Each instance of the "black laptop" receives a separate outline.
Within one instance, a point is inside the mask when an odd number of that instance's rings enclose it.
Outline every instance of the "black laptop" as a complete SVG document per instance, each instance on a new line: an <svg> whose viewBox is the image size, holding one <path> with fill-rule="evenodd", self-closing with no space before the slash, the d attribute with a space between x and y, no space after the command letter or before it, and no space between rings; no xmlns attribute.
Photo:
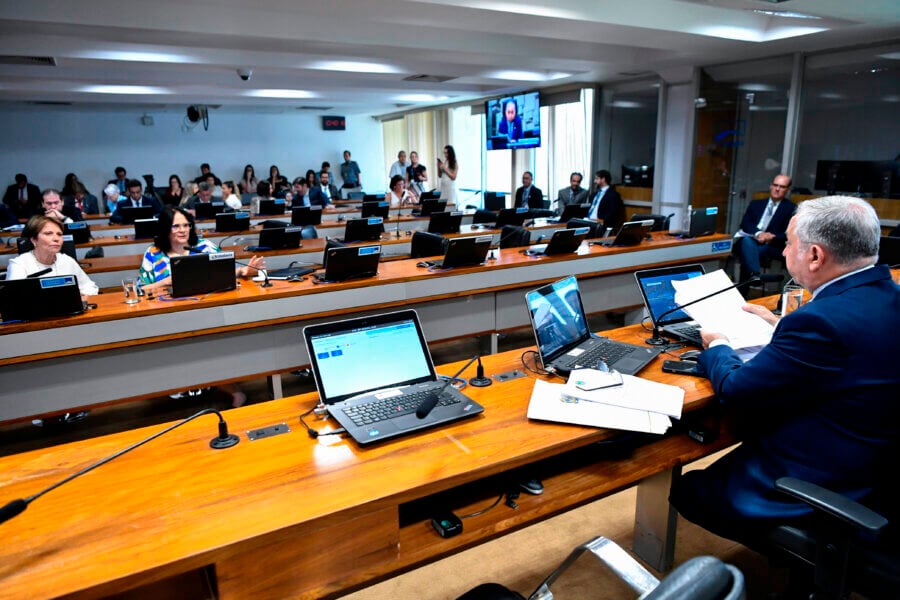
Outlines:
<svg viewBox="0 0 900 600"><path fill-rule="evenodd" d="M363 202L361 209L361 218L376 217L380 217L384 219L388 218L390 210L390 203L386 201L374 201L370 202Z"/></svg>
<svg viewBox="0 0 900 600"><path fill-rule="evenodd" d="M445 211L432 213L429 218L429 222L427 230L430 233L444 234L459 233L463 216L463 212L459 211Z"/></svg>
<svg viewBox="0 0 900 600"><path fill-rule="evenodd" d="M554 232L549 242L544 244L536 244L529 247L525 250L525 253L532 256L543 255L552 256L550 255L568 254L576 252L589 233L589 228L570 228L558 230Z"/></svg>
<svg viewBox="0 0 900 600"><path fill-rule="evenodd" d="M150 239L154 238L157 232L158 218L152 218L150 219L139 219L134 222L134 237L136 240L145 239Z"/></svg>
<svg viewBox="0 0 900 600"><path fill-rule="evenodd" d="M302 227L296 226L287 226L289 227L265 228L260 231L258 245L253 247L253 251L274 250L296 248L301 247Z"/></svg>
<svg viewBox="0 0 900 600"><path fill-rule="evenodd" d="M892 267L900 266L900 237L881 236L880 240L878 264L886 264Z"/></svg>
<svg viewBox="0 0 900 600"><path fill-rule="evenodd" d="M609 368L624 374L634 375L649 363L662 351L658 348L650 348L593 336L590 332L576 278L570 276L526 293L526 302L542 365L545 370L567 376L572 370L580 368L596 368L602 361Z"/></svg>
<svg viewBox="0 0 900 600"><path fill-rule="evenodd" d="M150 206L141 206L137 207L133 206L125 206L120 209L122 219L121 223L128 225L133 224L135 220L153 218L155 215L154 207Z"/></svg>
<svg viewBox="0 0 900 600"><path fill-rule="evenodd" d="M435 199L439 199L441 194L439 190L435 189L436 190L427 191L423 192L420 196L420 201Z"/></svg>
<svg viewBox="0 0 900 600"><path fill-rule="evenodd" d="M690 227L687 237L691 238L711 235L716 232L717 222L718 207L704 207L692 209L690 219Z"/></svg>
<svg viewBox="0 0 900 600"><path fill-rule="evenodd" d="M601 244L605 246L630 246L639 245L651 232L655 221L651 220L633 221L625 222L619 229L614 238L605 240Z"/></svg>
<svg viewBox="0 0 900 600"><path fill-rule="evenodd" d="M488 234L481 236L472 236L455 238L448 240L447 248L441 261L425 261L421 264L438 269L449 269L453 268L479 265L484 263L494 237Z"/></svg>
<svg viewBox="0 0 900 600"><path fill-rule="evenodd" d="M11 280L0 280L0 317L4 321L24 321L73 315L83 313L85 308L75 275L58 275Z"/></svg>
<svg viewBox="0 0 900 600"><path fill-rule="evenodd" d="M296 226L317 225L321 225L323 211L321 206L301 206L299 207L293 207L292 210L291 223Z"/></svg>
<svg viewBox="0 0 900 600"><path fill-rule="evenodd" d="M374 202L381 201L385 200L385 194L365 194L362 198L362 203L370 202Z"/></svg>
<svg viewBox="0 0 900 600"><path fill-rule="evenodd" d="M250 227L250 212L232 212L230 213L220 213L216 215L216 223L215 228L216 232L230 232L247 231Z"/></svg>
<svg viewBox="0 0 900 600"><path fill-rule="evenodd" d="M284 198L273 198L269 199L261 199L259 202L258 214L267 216L274 215L284 215L286 208L286 204Z"/></svg>
<svg viewBox="0 0 900 600"><path fill-rule="evenodd" d="M173 256L170 260L170 267L172 282L172 297L177 298L195 296L200 296L215 292L236 289L235 259L233 252L219 252L217 253L200 253L181 256Z"/></svg>
<svg viewBox="0 0 900 600"><path fill-rule="evenodd" d="M81 244L90 243L91 235L90 226L84 221L80 222L64 223L64 234L71 235L74 243L77 244Z"/></svg>
<svg viewBox="0 0 900 600"><path fill-rule="evenodd" d="M429 216L435 213L445 211L447 206L447 201L436 199L422 199L419 208L413 210L413 214L421 217Z"/></svg>
<svg viewBox="0 0 900 600"><path fill-rule="evenodd" d="M654 326L659 328L660 332L697 346L702 347L702 340L699 332L700 326L684 310L679 310L660 319L663 314L677 306L675 299L675 290L671 282L675 280L683 280L701 276L706 272L701 264L684 265L642 270L635 272L635 278L638 285L646 308Z"/></svg>
<svg viewBox="0 0 900 600"><path fill-rule="evenodd" d="M380 240L381 234L384 230L382 217L369 217L367 218L351 219L346 222L344 236L342 241L345 243L375 241Z"/></svg>
<svg viewBox="0 0 900 600"><path fill-rule="evenodd" d="M210 202L199 202L194 205L195 219L200 220L210 220L215 218L217 214L225 212L225 206L224 202L218 201L214 201Z"/></svg>
<svg viewBox="0 0 900 600"><path fill-rule="evenodd" d="M355 246L333 247L326 249L323 256L324 271L315 274L315 278L319 281L335 282L349 279L373 277L377 275L379 261L381 257L381 245L371 245L369 246Z"/></svg>
<svg viewBox="0 0 900 600"><path fill-rule="evenodd" d="M506 195L501 192L485 192L483 205L486 210L495 211L500 211L506 208Z"/></svg>
<svg viewBox="0 0 900 600"><path fill-rule="evenodd" d="M499 229L506 225L523 226L526 219L530 218L530 212L528 208L520 207L514 208L505 208L500 211L495 222L495 228Z"/></svg>
<svg viewBox="0 0 900 600"><path fill-rule="evenodd" d="M417 313L413 309L303 327L303 334L319 396L329 413L358 444L366 445L408 433L474 416L483 412L483 407L452 387L444 385L444 380L437 375ZM418 406L439 392L437 405L422 419L416 415Z"/></svg>
<svg viewBox="0 0 900 600"><path fill-rule="evenodd" d="M562 223L566 223L571 219L575 218L582 219L586 218L590 209L591 205L590 203L583 204L566 204L560 216L556 221Z"/></svg>

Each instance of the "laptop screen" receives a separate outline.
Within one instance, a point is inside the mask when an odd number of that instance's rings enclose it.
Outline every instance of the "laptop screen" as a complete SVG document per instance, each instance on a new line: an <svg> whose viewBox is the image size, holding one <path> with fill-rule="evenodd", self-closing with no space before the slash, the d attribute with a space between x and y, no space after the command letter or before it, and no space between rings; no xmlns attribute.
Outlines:
<svg viewBox="0 0 900 600"><path fill-rule="evenodd" d="M692 320L684 310L679 310L665 317L664 321L658 321L658 316L678 306L674 299L675 291L671 281L690 279L704 274L703 266L699 264L693 264L667 268L638 271L635 276L647 308L654 323L659 326Z"/></svg>
<svg viewBox="0 0 900 600"><path fill-rule="evenodd" d="M527 293L526 300L539 351L544 365L590 336L576 277L570 276Z"/></svg>
<svg viewBox="0 0 900 600"><path fill-rule="evenodd" d="M435 380L433 365L414 311L402 311L395 313L361 318L305 328L304 333L320 395L323 401L330 404L373 390Z"/></svg>

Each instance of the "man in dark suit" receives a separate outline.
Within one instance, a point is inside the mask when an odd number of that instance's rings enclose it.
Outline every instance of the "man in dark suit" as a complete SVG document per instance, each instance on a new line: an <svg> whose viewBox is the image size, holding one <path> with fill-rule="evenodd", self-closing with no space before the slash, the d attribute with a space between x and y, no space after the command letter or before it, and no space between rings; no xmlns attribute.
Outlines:
<svg viewBox="0 0 900 600"><path fill-rule="evenodd" d="M604 226L615 228L621 226L624 221L625 208L621 197L615 189L611 187L611 173L606 170L600 170L595 173L592 192L589 196L592 200L591 206L588 212L587 218L603 222Z"/></svg>
<svg viewBox="0 0 900 600"><path fill-rule="evenodd" d="M8 187L2 200L19 219L28 218L40 211L41 201L41 192L37 185L28 182L27 175L20 173L15 176L16 183Z"/></svg>
<svg viewBox="0 0 900 600"><path fill-rule="evenodd" d="M734 235L733 254L739 259L740 267L739 281L744 281L760 273L761 260L780 257L785 244L785 233L790 219L797 207L785 197L791 185L791 178L783 173L775 177L770 185L770 197L766 200L756 200L751 202L743 217L739 231Z"/></svg>
<svg viewBox="0 0 900 600"><path fill-rule="evenodd" d="M64 203L69 206L75 207L84 214L100 214L99 203L97 197L87 192L83 185L79 182L76 182L73 187L73 195L69 197L64 197Z"/></svg>
<svg viewBox="0 0 900 600"><path fill-rule="evenodd" d="M880 222L872 207L859 198L827 197L801 203L788 228L784 256L791 276L812 294L812 300L778 321L774 315L760 306L745 305L745 309L777 325L770 343L744 364L721 334L701 330L706 351L699 357L699 370L710 379L719 403L729 409L742 431L742 444L705 469L689 472L673 484L669 499L682 516L723 537L762 549L766 532L777 525L802 525L812 512L806 505L774 490L774 481L783 476L799 477L863 502L897 465L888 463L900 435L900 403L896 402L900 380L893 332L900 330L900 290L886 265L875 265L879 248Z"/></svg>
<svg viewBox="0 0 900 600"><path fill-rule="evenodd" d="M113 213L110 218L110 223L121 223L123 219L122 214L122 209L126 207L131 207L150 206L154 208L154 215L158 215L162 210L162 205L156 198L149 196L143 194L143 187L140 180L132 179L127 182L126 187L128 195L125 199L119 200Z"/></svg>
<svg viewBox="0 0 900 600"><path fill-rule="evenodd" d="M323 171L319 185L310 188L309 193L309 197L311 205L316 205L324 207L333 203L333 201L340 198L339 192L336 186L330 183L330 173Z"/></svg>
<svg viewBox="0 0 900 600"><path fill-rule="evenodd" d="M570 187L559 189L557 201L557 215L562 214L566 206L570 204L583 204L587 202L588 191L580 186L583 178L582 174L578 172L573 172L570 176Z"/></svg>
<svg viewBox="0 0 900 600"><path fill-rule="evenodd" d="M520 207L534 209L543 209L543 194L541 190L533 185L533 174L529 171L525 171L522 176L522 186L517 189L515 197L515 207L518 208Z"/></svg>
<svg viewBox="0 0 900 600"><path fill-rule="evenodd" d="M51 217L63 223L71 223L77 221L84 221L83 213L73 205L66 205L63 201L60 193L57 189L49 188L42 193L42 211L45 216Z"/></svg>
<svg viewBox="0 0 900 600"><path fill-rule="evenodd" d="M518 140L523 137L523 125L521 117L518 114L518 109L516 101L510 98L504 101L504 118L500 123L498 127L498 134L502 136L506 136L510 142Z"/></svg>

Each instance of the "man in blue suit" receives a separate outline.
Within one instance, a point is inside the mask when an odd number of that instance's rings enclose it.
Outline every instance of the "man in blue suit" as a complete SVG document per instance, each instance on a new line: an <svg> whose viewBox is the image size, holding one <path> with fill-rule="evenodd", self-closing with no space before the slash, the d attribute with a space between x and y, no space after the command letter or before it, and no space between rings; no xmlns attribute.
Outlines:
<svg viewBox="0 0 900 600"><path fill-rule="evenodd" d="M770 185L770 197L766 200L756 200L751 202L743 217L739 231L735 234L733 252L740 262L739 281L745 281L760 273L760 260L774 258L780 256L785 244L785 233L790 219L797 207L785 197L791 185L791 178L783 173L775 177Z"/></svg>
<svg viewBox="0 0 900 600"><path fill-rule="evenodd" d="M881 224L873 208L860 198L828 197L802 202L788 227L784 255L789 272L812 296L812 300L780 320L762 307L746 305L745 309L777 324L771 342L751 360L743 364L722 334L701 330L706 351L699 356L699 370L710 379L717 398L741 427L742 444L705 469L689 472L673 484L669 500L682 516L716 534L756 548L763 547L766 532L777 525L803 525L812 510L774 489L774 482L783 475L802 478L864 502L872 499L876 483L897 467L889 462L900 435L900 402L896 401L900 384L895 335L900 329L900 290L886 265L877 265Z"/></svg>
<svg viewBox="0 0 900 600"><path fill-rule="evenodd" d="M140 181L135 179L131 179L127 181L126 187L128 195L125 199L120 199L117 203L115 210L109 219L110 223L122 223L123 220L122 209L126 207L134 207L149 206L154 208L153 212L155 216L162 212L162 204L154 197L143 194L143 187Z"/></svg>

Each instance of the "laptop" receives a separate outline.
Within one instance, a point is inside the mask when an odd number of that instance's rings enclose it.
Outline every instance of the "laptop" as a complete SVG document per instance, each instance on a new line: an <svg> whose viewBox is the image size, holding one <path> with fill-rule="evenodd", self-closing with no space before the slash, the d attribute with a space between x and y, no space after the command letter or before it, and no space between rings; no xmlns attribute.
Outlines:
<svg viewBox="0 0 900 600"><path fill-rule="evenodd" d="M259 235L258 246L252 247L252 251L275 250L301 247L302 227L294 226L287 227L267 228L261 229Z"/></svg>
<svg viewBox="0 0 900 600"><path fill-rule="evenodd" d="M603 241L601 245L608 246L630 246L639 245L651 232L655 221L651 220L633 221L625 222L619 229L614 238L610 240Z"/></svg>
<svg viewBox="0 0 900 600"><path fill-rule="evenodd" d="M490 235L455 238L448 240L447 248L442 261L422 261L429 266L438 269L449 269L457 267L474 266L484 264L494 237Z"/></svg>
<svg viewBox="0 0 900 600"><path fill-rule="evenodd" d="M24 321L73 315L83 313L85 308L76 278L73 274L10 280L0 280L0 317L4 321Z"/></svg>
<svg viewBox="0 0 900 600"><path fill-rule="evenodd" d="M153 218L155 215L154 207L150 206L141 206L137 207L133 206L125 206L120 209L122 220L122 224L133 224L135 220Z"/></svg>
<svg viewBox="0 0 900 600"><path fill-rule="evenodd" d="M445 211L447 206L447 201L443 201L438 199L421 199L421 203L418 209L412 211L413 215L420 216L429 216L435 213Z"/></svg>
<svg viewBox="0 0 900 600"><path fill-rule="evenodd" d="M892 267L900 265L900 237L881 236L879 250L879 258L877 262L880 264L886 264Z"/></svg>
<svg viewBox="0 0 900 600"><path fill-rule="evenodd" d="M281 215L285 213L286 205L284 198L275 198L273 199L263 199L259 200L258 215Z"/></svg>
<svg viewBox="0 0 900 600"><path fill-rule="evenodd" d="M540 358L544 369L567 377L572 370L579 368L595 368L601 360L610 368L624 374L634 375L648 364L662 351L658 348L650 348L592 336L589 328L576 278L569 276L526 293L526 303Z"/></svg>
<svg viewBox="0 0 900 600"><path fill-rule="evenodd" d="M690 222L690 226L688 236L691 238L711 235L716 232L718 207L708 207L696 208L691 211Z"/></svg>
<svg viewBox="0 0 900 600"><path fill-rule="evenodd" d="M674 298L675 290L671 282L675 280L682 280L701 276L706 272L701 264L691 264L636 271L635 275L644 303L654 326L659 328L660 332L697 346L702 347L702 340L699 333L699 324L691 319L685 311L679 310L666 316L660 322L659 317L677 306Z"/></svg>
<svg viewBox="0 0 900 600"><path fill-rule="evenodd" d="M379 261L381 257L381 245L371 245L369 246L348 246L326 248L323 257L324 272L316 273L315 277L320 282L324 281L333 282L356 278L362 278L373 277L377 275Z"/></svg>
<svg viewBox="0 0 900 600"><path fill-rule="evenodd" d="M266 272L269 280L300 281L302 277L315 271L315 268L306 266L300 267L289 266L289 267L279 269Z"/></svg>
<svg viewBox="0 0 900 600"><path fill-rule="evenodd" d="M589 232L589 228L585 227L583 228L570 228L558 230L554 232L549 242L545 244L536 244L529 247L525 250L526 254L531 256L568 254L576 252Z"/></svg>
<svg viewBox="0 0 900 600"><path fill-rule="evenodd" d="M501 228L505 225L523 226L526 219L530 218L530 212L528 208L522 207L518 207L516 208L505 208L499 211L495 224L495 228Z"/></svg>
<svg viewBox="0 0 900 600"><path fill-rule="evenodd" d="M370 202L363 202L361 209L361 218L376 217L380 217L384 219L388 218L390 209L390 203L386 201L374 201Z"/></svg>
<svg viewBox="0 0 900 600"><path fill-rule="evenodd" d="M225 206L224 202L218 201L214 201L210 202L199 202L194 205L195 215L195 219L200 220L209 220L214 219L216 215L225 211Z"/></svg>
<svg viewBox="0 0 900 600"><path fill-rule="evenodd" d="M495 211L500 211L506 208L506 198L504 193L498 192L484 192L484 201L483 205L486 210Z"/></svg>
<svg viewBox="0 0 900 600"><path fill-rule="evenodd" d="M158 227L158 219L154 218L149 219L137 219L134 223L134 237L136 240L143 239L151 239L155 237Z"/></svg>
<svg viewBox="0 0 900 600"><path fill-rule="evenodd" d="M381 233L384 231L383 224L383 218L379 217L369 217L367 218L351 219L346 222L344 236L342 241L346 243L372 241L380 240Z"/></svg>
<svg viewBox="0 0 900 600"><path fill-rule="evenodd" d="M84 222L73 222L64 224L64 234L71 235L74 243L77 244L84 244L90 242L91 235L90 226Z"/></svg>
<svg viewBox="0 0 900 600"><path fill-rule="evenodd" d="M412 309L395 312L303 327L303 335L319 397L329 413L358 444L365 445L424 429L474 416L483 412L483 407L443 381L437 374L416 312ZM440 392L438 404L426 417L420 418L415 414L423 400Z"/></svg>
<svg viewBox="0 0 900 600"><path fill-rule="evenodd" d="M430 233L444 234L459 233L463 215L463 211L444 211L432 213L429 218L429 222L427 230Z"/></svg>
<svg viewBox="0 0 900 600"><path fill-rule="evenodd" d="M365 194L362 198L362 203L370 202L374 202L381 201L385 200L386 195L382 193L380 194Z"/></svg>
<svg viewBox="0 0 900 600"><path fill-rule="evenodd" d="M440 190L433 190L431 191L427 191L423 192L420 196L420 201L423 201L433 199L440 199Z"/></svg>
<svg viewBox="0 0 900 600"><path fill-rule="evenodd" d="M228 232L247 231L250 227L250 212L233 212L231 213L220 213L216 215L216 223L215 228L216 232Z"/></svg>
<svg viewBox="0 0 900 600"><path fill-rule="evenodd" d="M322 221L322 215L323 211L321 206L302 206L300 207L293 207L292 209L291 224L297 226L316 225L320 225Z"/></svg>
<svg viewBox="0 0 900 600"><path fill-rule="evenodd" d="M172 282L172 297L176 298L205 295L210 293L235 289L236 285L235 263L234 252L200 253L181 256L173 256L170 260L170 267Z"/></svg>
<svg viewBox="0 0 900 600"><path fill-rule="evenodd" d="M556 222L563 223L567 223L569 220L574 218L583 219L587 217L591 205L589 202L584 204L567 204L564 208L562 213Z"/></svg>

